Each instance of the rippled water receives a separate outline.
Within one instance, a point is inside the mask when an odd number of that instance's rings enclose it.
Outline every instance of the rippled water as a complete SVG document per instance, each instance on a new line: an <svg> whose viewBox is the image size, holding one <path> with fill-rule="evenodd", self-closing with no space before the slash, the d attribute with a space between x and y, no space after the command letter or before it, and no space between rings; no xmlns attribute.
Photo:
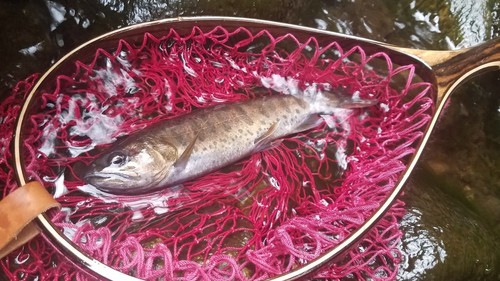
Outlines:
<svg viewBox="0 0 500 281"><path fill-rule="evenodd" d="M148 0L126 1L107 0L83 1L45 1L1 1L0 6L0 33L3 37L0 43L0 47L2 67L0 71L0 94L4 95L15 82L34 72L42 71L68 51L89 39L108 31L139 22L177 16L214 15L252 17L304 25L361 36L404 46L434 49L450 49L469 46L499 35L500 7L499 1L489 0L450 1L437 3L431 0L405 0L396 2L389 0L363 1L340 0L334 1L277 0L267 1L262 0L248 1L221 0L215 1L156 1Z"/></svg>

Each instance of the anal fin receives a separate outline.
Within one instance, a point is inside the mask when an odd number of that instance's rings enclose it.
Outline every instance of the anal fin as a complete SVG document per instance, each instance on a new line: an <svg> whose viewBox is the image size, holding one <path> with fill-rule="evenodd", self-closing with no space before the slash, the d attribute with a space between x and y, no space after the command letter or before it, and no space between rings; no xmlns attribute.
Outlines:
<svg viewBox="0 0 500 281"><path fill-rule="evenodd" d="M323 122L323 118L321 116L314 114L315 115L311 115L304 119L304 121L294 129L292 133L297 133L309 130L314 128L318 126Z"/></svg>

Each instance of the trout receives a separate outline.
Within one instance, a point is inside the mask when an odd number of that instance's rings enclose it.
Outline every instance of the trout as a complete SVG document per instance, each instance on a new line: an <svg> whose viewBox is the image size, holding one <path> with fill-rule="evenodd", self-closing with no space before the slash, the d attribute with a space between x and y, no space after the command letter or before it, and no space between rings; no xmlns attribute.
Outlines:
<svg viewBox="0 0 500 281"><path fill-rule="evenodd" d="M319 92L313 95L298 94L292 95L275 95L259 97L245 101L217 105L203 109L198 109L180 117L159 122L120 141L99 157L88 167L83 177L86 182L105 192L116 194L140 194L179 184L219 169L252 154L278 145L284 137L314 128L322 122L321 114L333 114L336 108L359 108L376 104L373 100L354 99L344 95L327 92Z"/></svg>

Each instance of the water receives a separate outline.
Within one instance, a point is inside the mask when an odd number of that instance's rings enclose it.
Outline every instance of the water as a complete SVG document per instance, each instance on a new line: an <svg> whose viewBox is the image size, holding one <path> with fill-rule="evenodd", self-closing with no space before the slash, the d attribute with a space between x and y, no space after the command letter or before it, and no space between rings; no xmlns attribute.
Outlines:
<svg viewBox="0 0 500 281"><path fill-rule="evenodd" d="M361 36L404 46L433 49L447 49L469 46L499 35L499 5L497 1L489 0L476 1L472 0L435 3L429 0L411 0L399 1L396 5L391 0L380 0L367 2L346 0L340 1L309 1L297 0L289 1L285 4L280 1L239 1L238 4L231 0L207 1L180 1L173 3L166 1L73 1L69 3L45 0L46 1L1 1L0 6L0 33L3 37L0 46L0 50L2 54L0 76L0 95L6 95L10 87L17 81L34 72L42 72L53 62L69 51L85 41L108 31L135 23L168 17L203 15L222 15L260 18L309 26Z"/></svg>
<svg viewBox="0 0 500 281"><path fill-rule="evenodd" d="M493 0L446 1L438 3L431 0L408 0L395 2L390 0L362 1L343 0L331 1L243 1L164 1L74 1L70 3L46 0L42 1L0 1L0 54L0 97L5 97L15 82L34 72L43 72L55 61L70 50L89 39L116 28L139 22L166 17L197 15L231 15L261 18L293 23L362 36L403 46L433 49L453 49L470 46L500 35L500 4ZM465 203L459 208L470 208L483 215L489 228L494 229L496 235L489 238L497 240L500 222L498 209L500 194L496 185L498 140L497 128L499 127L498 102L488 88L494 88L499 82L497 76L491 75L476 81L467 91L471 93L479 93L480 100L463 98L451 104L449 111L456 114L444 114L454 120L462 120L454 123L443 118L443 130L436 132L421 167L428 167L438 178L448 181L449 193L454 194L454 199ZM80 155L93 147L89 146L81 150L73 151L73 155ZM420 267L415 271L422 270L431 275L433 267ZM445 265L455 262L448 258L441 262ZM450 133L456 142L448 143ZM468 129L464 129L464 122L469 122ZM52 148L46 146L46 151L49 155ZM478 110L478 102L482 104Z"/></svg>

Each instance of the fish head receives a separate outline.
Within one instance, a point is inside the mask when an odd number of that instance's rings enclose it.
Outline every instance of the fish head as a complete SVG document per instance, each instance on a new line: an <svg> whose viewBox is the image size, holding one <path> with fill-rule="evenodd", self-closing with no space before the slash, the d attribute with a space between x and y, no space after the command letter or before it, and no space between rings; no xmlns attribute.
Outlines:
<svg viewBox="0 0 500 281"><path fill-rule="evenodd" d="M112 147L110 150L94 160L85 172L83 177L86 182L105 192L115 194L135 194L147 192L155 190L161 187L161 183L172 171L174 162L177 158L177 148L167 142L161 143L157 142L154 138L142 137L131 139L127 140Z"/></svg>

